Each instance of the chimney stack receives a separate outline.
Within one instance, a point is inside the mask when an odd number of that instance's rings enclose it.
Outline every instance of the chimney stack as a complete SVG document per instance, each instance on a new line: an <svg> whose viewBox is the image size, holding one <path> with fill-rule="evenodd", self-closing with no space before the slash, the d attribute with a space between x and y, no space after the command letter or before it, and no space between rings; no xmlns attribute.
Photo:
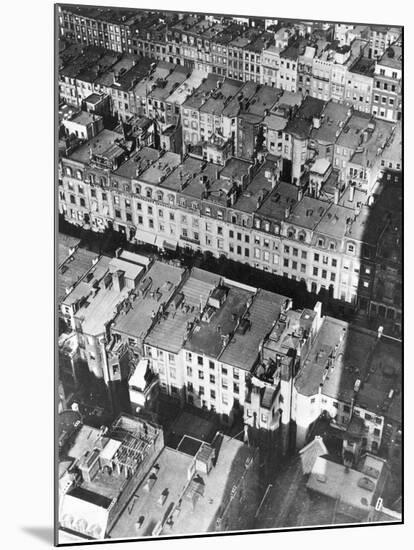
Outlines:
<svg viewBox="0 0 414 550"><path fill-rule="evenodd" d="M352 202L353 202L354 199L355 187L352 183L350 186L349 193L349 201Z"/></svg>
<svg viewBox="0 0 414 550"><path fill-rule="evenodd" d="M117 270L117 271L113 273L112 277L113 287L115 291L119 292L124 288L125 284L125 272L121 270Z"/></svg>

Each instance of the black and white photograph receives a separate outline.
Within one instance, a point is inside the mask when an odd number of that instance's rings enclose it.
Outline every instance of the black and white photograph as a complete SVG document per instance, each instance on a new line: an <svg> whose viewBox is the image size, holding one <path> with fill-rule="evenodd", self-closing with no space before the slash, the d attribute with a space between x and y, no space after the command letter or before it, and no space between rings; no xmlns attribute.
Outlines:
<svg viewBox="0 0 414 550"><path fill-rule="evenodd" d="M271 533L271 544L277 545L280 531L344 528L338 536L347 536L350 527L403 524L403 243L404 17L384 14L384 24L373 23L343 9L342 19L277 16L277 5L260 7L264 15L238 14L210 13L208 4L194 4L193 11L163 10L156 3L141 7L58 3L54 7L54 53L55 185L55 317L55 545L213 536L212 544L227 544L223 534Z"/></svg>

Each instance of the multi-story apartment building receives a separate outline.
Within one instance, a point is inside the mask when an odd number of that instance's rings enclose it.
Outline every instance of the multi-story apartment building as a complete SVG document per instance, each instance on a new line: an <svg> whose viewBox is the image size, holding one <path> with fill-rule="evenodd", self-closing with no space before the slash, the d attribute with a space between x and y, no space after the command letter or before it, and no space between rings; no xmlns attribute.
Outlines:
<svg viewBox="0 0 414 550"><path fill-rule="evenodd" d="M347 71L346 76L344 99L344 103L351 106L356 110L367 113L371 113L373 96L374 80L375 62L371 59L367 57L359 57Z"/></svg>
<svg viewBox="0 0 414 550"><path fill-rule="evenodd" d="M279 69L281 48L273 45L262 51L261 67L260 82L269 86L276 87L277 83L277 74Z"/></svg>
<svg viewBox="0 0 414 550"><path fill-rule="evenodd" d="M66 4L62 4L58 6L59 16L60 34L62 38L85 45L93 45L98 46L118 52L127 52L131 44L132 27L138 15L136 10L124 8L89 7Z"/></svg>
<svg viewBox="0 0 414 550"><path fill-rule="evenodd" d="M273 34L268 32L263 32L258 36L251 40L249 44L244 47L244 68L243 79L245 82L250 81L260 83L261 81L261 76L262 52L272 44L273 40Z"/></svg>
<svg viewBox="0 0 414 550"><path fill-rule="evenodd" d="M337 428L338 437L345 440L345 445L356 459L363 450L377 453L381 446L386 450L389 443L401 431L401 409L400 405L401 379L401 342L381 335L381 330L377 333L359 328L329 317L325 317L309 351L302 359L301 366L294 383L292 406L292 419L295 424L297 449L304 445L315 421L324 413L331 420L331 424Z"/></svg>
<svg viewBox="0 0 414 550"><path fill-rule="evenodd" d="M401 39L401 35L402 33L401 28L394 27L378 26L373 26L369 31L369 49L368 56L374 59L379 59L384 53L387 48L393 44Z"/></svg>
<svg viewBox="0 0 414 550"><path fill-rule="evenodd" d="M402 50L401 46L393 45L388 47L380 59L376 62L374 78L375 83L373 92L372 113L377 117L386 120L393 121L397 121L401 120L402 114Z"/></svg>

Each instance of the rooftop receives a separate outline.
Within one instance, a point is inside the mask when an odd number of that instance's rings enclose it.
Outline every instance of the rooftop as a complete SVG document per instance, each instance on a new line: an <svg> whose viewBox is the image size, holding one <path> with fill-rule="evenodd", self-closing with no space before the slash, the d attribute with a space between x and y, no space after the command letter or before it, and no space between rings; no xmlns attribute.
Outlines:
<svg viewBox="0 0 414 550"><path fill-rule="evenodd" d="M190 96L197 87L199 87L202 81L205 76L205 72L196 70L191 71L191 75L172 91L170 95L167 99L168 102L173 104L180 105L184 103L186 99Z"/></svg>
<svg viewBox="0 0 414 550"><path fill-rule="evenodd" d="M170 448L165 447L156 460L156 467L150 470L139 487L110 532L110 538L118 538L151 536L158 523L166 519L166 515L170 513L177 504L188 482L188 470L193 461L193 457Z"/></svg>
<svg viewBox="0 0 414 550"><path fill-rule="evenodd" d="M125 286L119 291L114 287L112 275L108 274L100 283L97 291L94 295L90 295L77 312L75 317L81 322L83 333L92 336L97 336L105 332L106 326L116 315L121 304L127 297L132 289ZM136 266L138 274L142 270L142 266Z"/></svg>
<svg viewBox="0 0 414 550"><path fill-rule="evenodd" d="M329 101L326 105L321 117L320 128L313 128L311 134L311 138L319 142L331 144L335 142L342 126L352 113L348 106L331 101Z"/></svg>
<svg viewBox="0 0 414 550"><path fill-rule="evenodd" d="M222 115L224 109L229 99L236 95L239 89L243 86L242 82L233 79L225 78L215 92L211 93L200 108L200 112L218 116Z"/></svg>
<svg viewBox="0 0 414 550"><path fill-rule="evenodd" d="M71 254L73 250L77 248L80 242L80 239L75 237L69 236L59 232L58 235L58 266L60 266Z"/></svg>
<svg viewBox="0 0 414 550"><path fill-rule="evenodd" d="M353 149L357 148L360 144L361 140L361 132L365 129L367 129L369 124L371 120L371 115L360 112L354 112L350 118L346 123L336 141L336 145L348 148Z"/></svg>
<svg viewBox="0 0 414 550"><path fill-rule="evenodd" d="M164 313L158 320L147 336L146 341L147 344L173 353L178 353L182 347L191 325L196 319L200 317L200 313L206 305L209 294L215 287L219 283L220 277L203 270L197 268L193 268L189 277L181 288L176 292L175 296Z"/></svg>
<svg viewBox="0 0 414 550"><path fill-rule="evenodd" d="M57 295L59 303L64 300L66 294L66 290L72 287L79 282L92 267L94 258L97 258L96 254L83 248L77 248L77 250L73 252L59 268L59 271L57 279Z"/></svg>
<svg viewBox="0 0 414 550"><path fill-rule="evenodd" d="M256 214L268 219L271 219L280 221L285 219L286 215L287 209L291 210L297 203L298 197L298 187L289 183L280 182L271 192L266 198L257 210Z"/></svg>
<svg viewBox="0 0 414 550"><path fill-rule="evenodd" d="M377 64L383 66L395 69L402 69L402 47L394 44L386 49L386 50Z"/></svg>
<svg viewBox="0 0 414 550"><path fill-rule="evenodd" d="M164 179L178 166L179 166L181 162L181 158L180 154L174 153L168 150L165 154L160 157L157 161L153 163L144 171L140 174L138 179L146 183L153 184L161 184Z"/></svg>
<svg viewBox="0 0 414 550"><path fill-rule="evenodd" d="M182 269L159 261L156 261L144 276L123 310L121 310L116 318L112 328L113 332L125 334L134 338L145 336L153 321L153 317L160 309L164 305L170 300L181 279L183 271Z"/></svg>
<svg viewBox="0 0 414 550"><path fill-rule="evenodd" d="M208 96L209 92L217 88L217 84L220 80L219 76L211 74L210 72L207 76L198 87L186 100L183 104L184 109L190 109L199 110L206 100Z"/></svg>
<svg viewBox="0 0 414 550"><path fill-rule="evenodd" d="M160 158L160 153L158 150L147 147L143 147L124 162L121 165L114 173L115 174L129 179L132 178L136 178Z"/></svg>
<svg viewBox="0 0 414 550"><path fill-rule="evenodd" d="M275 173L275 164L267 159L263 165L243 192L239 196L234 205L234 208L240 211L251 213L255 212L262 204L271 191L272 189L272 178Z"/></svg>
<svg viewBox="0 0 414 550"><path fill-rule="evenodd" d="M317 336L296 378L295 384L297 391L305 395L316 395L322 383L322 394L349 403L355 398L355 404L367 409L379 415L389 413L401 415L401 411L395 410L391 407L392 399L386 404L387 397L393 388L395 395L401 386L402 351L400 342L384 337L378 339L377 333L351 325L343 321L329 317L325 317ZM355 384L358 378L361 382L359 390L355 392ZM393 400L399 397L393 395ZM389 408L384 410L384 404Z"/></svg>
<svg viewBox="0 0 414 550"><path fill-rule="evenodd" d="M258 357L260 343L270 331L281 311L287 299L287 297L260 289L254 297L251 305L243 318L247 321L246 328L241 320L239 327L233 335L220 357L220 362L248 371L252 369Z"/></svg>
<svg viewBox="0 0 414 550"><path fill-rule="evenodd" d="M224 284L220 288L224 296L224 301L221 306L217 308L211 305L207 306L204 311L201 320L193 330L185 345L185 349L217 359L220 355L237 325L240 317L242 317L246 309L248 300L254 296L254 289L247 290L238 286L233 286L230 282Z"/></svg>
<svg viewBox="0 0 414 550"><path fill-rule="evenodd" d="M370 505L375 506L376 489L379 480L378 477L373 477L366 472L362 472L354 469L347 469L344 465L334 462L327 457L318 456L313 467L307 484L307 488L323 494L336 500L339 495L341 503L363 511L368 514ZM384 466L384 461L377 457L372 457L381 473Z"/></svg>
<svg viewBox="0 0 414 550"><path fill-rule="evenodd" d="M353 64L349 70L352 73L358 74L369 77L373 77L375 70L375 60L363 56L358 58Z"/></svg>
<svg viewBox="0 0 414 550"><path fill-rule="evenodd" d="M104 129L86 143L77 148L70 156L70 159L84 164L88 164L90 159L90 150L96 155L102 155L114 144L117 139L121 140L123 138L122 134L106 129Z"/></svg>
<svg viewBox="0 0 414 550"><path fill-rule="evenodd" d="M325 202L308 196L304 196L301 201L296 203L287 219L287 223L292 223L300 227L303 227L307 229L314 230L326 212L329 205Z"/></svg>

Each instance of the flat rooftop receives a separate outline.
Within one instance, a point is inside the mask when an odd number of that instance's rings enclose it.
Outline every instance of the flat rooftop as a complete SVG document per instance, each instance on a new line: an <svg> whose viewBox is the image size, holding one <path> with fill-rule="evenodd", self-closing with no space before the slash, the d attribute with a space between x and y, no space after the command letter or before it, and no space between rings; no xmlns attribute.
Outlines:
<svg viewBox="0 0 414 550"><path fill-rule="evenodd" d="M272 175L275 171L275 163L267 159L260 169L255 175L244 191L239 196L234 204L234 208L243 212L252 213L257 210L272 190Z"/></svg>
<svg viewBox="0 0 414 550"><path fill-rule="evenodd" d="M311 132L311 138L319 142L330 144L334 143L336 140L338 130L344 122L348 119L351 112L348 106L330 101L326 105L321 117L321 123L319 128L313 128Z"/></svg>
<svg viewBox="0 0 414 550"><path fill-rule="evenodd" d="M69 236L59 232L58 235L58 265L60 266L71 254L71 250L77 248L81 240L75 237Z"/></svg>
<svg viewBox="0 0 414 550"><path fill-rule="evenodd" d="M72 160L85 164L89 164L90 158L90 149L96 155L102 155L106 151L114 144L116 139L123 139L122 134L107 129L103 129L101 132L87 142L76 149L69 157Z"/></svg>
<svg viewBox="0 0 414 550"><path fill-rule="evenodd" d="M311 473L307 484L307 488L323 494L335 500L340 496L341 503L362 510L368 514L371 505L375 505L376 488L379 480L377 478L369 476L366 472L361 472L354 469L348 469L341 464L332 461L325 457L319 456L316 460ZM381 472L384 465L383 460L379 459L375 462L378 462Z"/></svg>
<svg viewBox="0 0 414 550"><path fill-rule="evenodd" d="M146 170L155 162L160 159L160 153L158 150L147 147L143 147L124 162L121 165L114 173L115 174L129 179L132 178L136 179L139 175Z"/></svg>
<svg viewBox="0 0 414 550"><path fill-rule="evenodd" d="M205 72L194 69L191 73L189 77L177 87L174 89L166 100L169 103L180 105L184 103L185 101L201 83L205 76Z"/></svg>
<svg viewBox="0 0 414 550"><path fill-rule="evenodd" d="M219 88L209 96L200 108L200 112L216 116L220 116L223 112L228 100L237 94L238 90L243 86L242 82L233 79L225 78L221 83Z"/></svg>
<svg viewBox="0 0 414 550"><path fill-rule="evenodd" d="M371 115L363 113L358 112L354 112L350 118L346 123L336 141L336 145L353 149L357 148L359 146L361 138L361 133L363 130L368 128L368 125L371 119Z"/></svg>
<svg viewBox="0 0 414 550"><path fill-rule="evenodd" d="M126 309L121 310L112 327L113 332L127 335L135 338L144 336L153 321L153 316L157 313L161 306L169 301L181 280L183 269L158 261L156 261L144 276L140 282L136 290L132 296Z"/></svg>
<svg viewBox="0 0 414 550"><path fill-rule="evenodd" d="M93 260L97 258L97 254L82 248L79 248L71 254L58 269L57 286L57 296L59 304L66 298L66 290L78 283L93 266Z"/></svg>
<svg viewBox="0 0 414 550"><path fill-rule="evenodd" d="M314 230L326 212L329 206L326 202L308 196L304 196L301 201L297 202L293 208L292 212L287 219L287 223L292 223L299 227L303 227L307 229Z"/></svg>
<svg viewBox="0 0 414 550"><path fill-rule="evenodd" d="M189 454L165 447L157 458L152 471L146 476L110 532L110 538L135 537L150 537L157 525L160 529L160 535L200 533L212 531L215 525L214 520L220 508L229 498L232 487L237 484L246 470L246 465L252 458L252 450L238 440L222 435L222 439L218 454L217 462L208 475L196 472L191 477L187 474L195 459ZM152 475L152 480L147 484ZM171 521L166 522L171 516Z"/></svg>
<svg viewBox="0 0 414 550"><path fill-rule="evenodd" d="M181 163L181 159L180 154L175 153L168 151L161 157L157 161L152 164L144 171L140 174L138 179L141 181L152 184L161 184L164 179Z"/></svg>
<svg viewBox="0 0 414 550"><path fill-rule="evenodd" d="M351 325L343 321L329 317L325 317L320 330L300 370L295 382L296 389L301 393L308 396L317 394L319 386L322 383L322 393L334 399L338 399L348 403L355 398L355 404L372 411L379 415L386 415L392 404L391 399L387 406L387 410L383 410L384 404L391 389L397 390L393 394L398 394L398 389L401 385L402 351L400 342L384 337L378 339L377 333ZM329 357L334 352L334 357L331 367L326 371ZM357 379L361 380L361 385L358 392L353 391ZM392 413L401 415L401 411L393 411Z"/></svg>
<svg viewBox="0 0 414 550"><path fill-rule="evenodd" d="M199 110L206 100L209 93L217 87L217 84L220 79L220 77L211 73L209 73L205 79L200 85L186 100L182 105L184 109L190 109Z"/></svg>
<svg viewBox="0 0 414 550"><path fill-rule="evenodd" d="M162 535L194 534L210 532L217 529L215 520L217 516L229 500L232 489L239 486L240 480L245 473L248 463L252 464L253 456L253 450L249 447L236 439L232 439L228 436L223 435L218 452L217 462L208 475L200 474L195 476L187 487L182 499L180 511L173 514L173 521L172 525L165 524ZM199 490L202 495L198 499L196 494Z"/></svg>
<svg viewBox="0 0 414 550"><path fill-rule="evenodd" d="M254 296L254 290L250 291L244 289L227 283L222 287L227 294L224 302L218 310L209 306L204 313L201 321L196 325L185 346L186 350L205 355L214 358L218 358L225 346L225 337L231 334L235 328L239 318L245 313L247 301ZM203 320L206 314L209 315L209 320Z"/></svg>
<svg viewBox="0 0 414 550"><path fill-rule="evenodd" d="M257 214L267 219L271 219L280 221L285 219L285 213L287 208L293 208L298 199L298 187L292 184L284 182L280 182L271 192L257 210Z"/></svg>
<svg viewBox="0 0 414 550"><path fill-rule="evenodd" d="M140 537L151 536L158 522L164 520L177 504L188 482L188 470L193 461L193 457L170 448L165 447L156 460L157 469L154 475L155 482L150 489L146 491L146 482L152 476L151 472L147 475L122 513L109 534L111 538Z"/></svg>
<svg viewBox="0 0 414 550"><path fill-rule="evenodd" d="M247 330L244 334L237 332L233 335L220 357L220 362L248 371L252 369L257 359L259 351L259 344L267 335L281 312L281 309L285 304L287 297L260 289L253 299L252 304L249 309L247 318L250 324Z"/></svg>
<svg viewBox="0 0 414 550"><path fill-rule="evenodd" d="M174 353L178 353L183 346L187 332L188 323L193 323L205 306L208 297L210 293L217 285L221 277L197 268L193 268L190 276L184 284L176 293L175 300L168 307L164 315L160 317L158 321L149 333L145 340L146 344Z"/></svg>

